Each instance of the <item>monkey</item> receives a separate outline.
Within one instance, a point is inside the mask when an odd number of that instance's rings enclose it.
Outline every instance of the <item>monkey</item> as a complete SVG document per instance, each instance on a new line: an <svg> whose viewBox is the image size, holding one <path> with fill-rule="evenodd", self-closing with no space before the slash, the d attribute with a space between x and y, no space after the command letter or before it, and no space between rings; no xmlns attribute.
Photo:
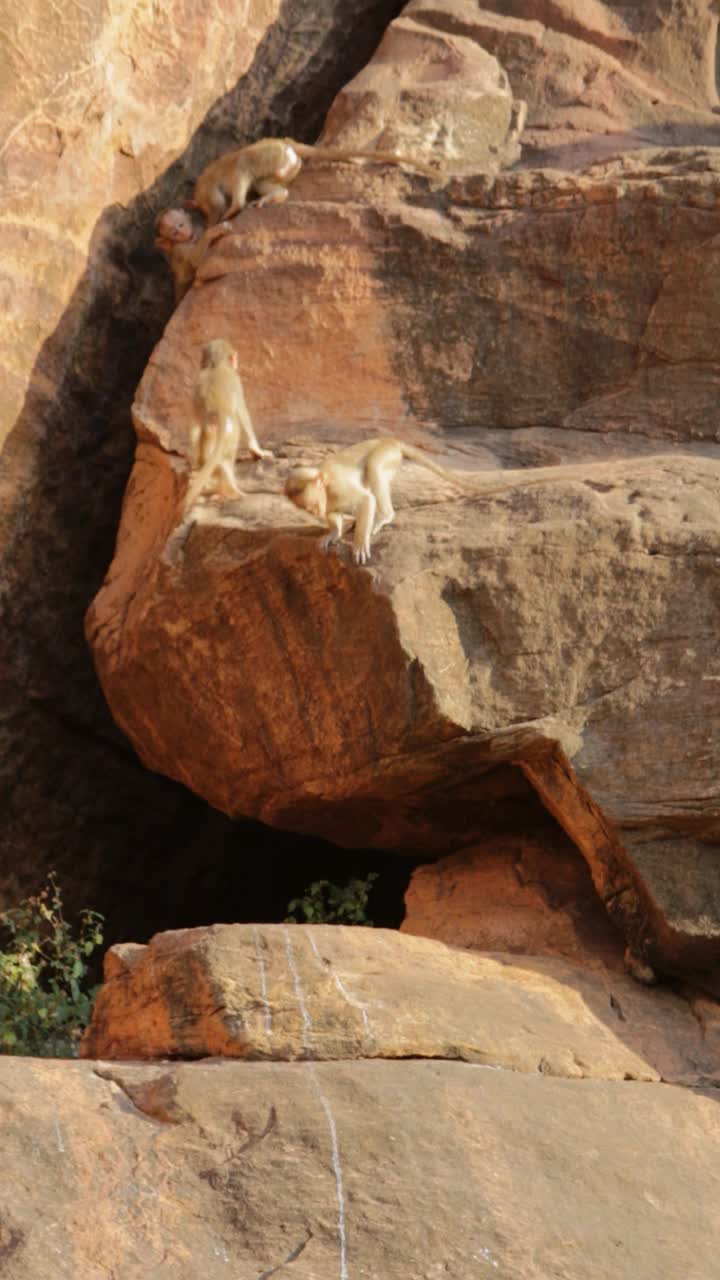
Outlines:
<svg viewBox="0 0 720 1280"><path fill-rule="evenodd" d="M488 485L479 480L477 471L470 474L446 468L434 462L422 451L392 436L357 443L330 456L320 467L296 467L287 477L284 493L294 504L327 524L330 532L319 541L320 548L325 551L342 537L346 519L354 518L353 559L356 564L365 564L369 561L372 537L393 520L395 515L391 497L391 482L403 459L411 460L457 486L467 495L482 498L507 493L518 487L548 486L552 478L547 475L535 475ZM585 477L567 467L559 478L584 481Z"/></svg>
<svg viewBox="0 0 720 1280"><path fill-rule="evenodd" d="M206 343L202 350L201 365L194 396L194 409L199 422L193 425L190 436L198 469L188 487L185 504L188 510L217 471L221 473L221 483L227 496L241 496L242 492L237 484L233 468L239 447L243 443L255 459L272 458L272 452L259 446L248 411L241 380L237 371L237 354L226 339L216 338Z"/></svg>
<svg viewBox="0 0 720 1280"><path fill-rule="evenodd" d="M209 165L198 177L189 207L201 210L212 227L222 219L230 219L245 207L249 193L254 190L259 196L255 206L284 202L288 196L288 187L300 174L303 159L349 161L357 158L398 165L406 165L434 178L438 176L435 170L416 161L392 152L336 149L298 143L288 138L267 138L223 155Z"/></svg>
<svg viewBox="0 0 720 1280"><path fill-rule="evenodd" d="M221 222L215 226L204 229L197 214L186 209L174 207L166 210L157 218L154 245L165 256L173 275L175 288L175 304L179 304L191 286L201 261L213 241L233 230L227 222Z"/></svg>
<svg viewBox="0 0 720 1280"><path fill-rule="evenodd" d="M366 564L370 558L372 537L394 520L391 492L392 479L404 459L409 459L462 488L466 486L461 475L434 462L418 449L391 436L358 443L331 456L319 467L302 467L294 469L286 480L284 494L300 508L326 522L330 531L319 541L321 549L326 550L342 537L345 520L354 515L353 561L357 564Z"/></svg>

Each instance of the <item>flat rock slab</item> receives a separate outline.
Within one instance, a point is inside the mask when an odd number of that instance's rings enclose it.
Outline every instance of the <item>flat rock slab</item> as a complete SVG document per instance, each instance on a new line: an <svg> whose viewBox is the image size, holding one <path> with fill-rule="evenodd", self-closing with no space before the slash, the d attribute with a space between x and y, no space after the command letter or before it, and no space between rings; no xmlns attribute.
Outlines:
<svg viewBox="0 0 720 1280"><path fill-rule="evenodd" d="M562 960L460 951L434 940L361 927L268 925L221 925L159 934L146 946L127 944L112 947L106 958L106 978L83 1042L83 1057L118 1059L221 1056L249 1059L308 1060L379 1058L426 1058L453 1059L569 1078L671 1080L698 1084L720 1079L720 1041L713 1021L706 1031L686 1000L665 990L646 990L625 976L590 972Z"/></svg>
<svg viewBox="0 0 720 1280"><path fill-rule="evenodd" d="M265 1280L277 1274L299 1280L531 1280L671 1280L716 1280L720 1251L720 1111L714 1096L648 1083L554 1079L456 1062L214 1063L143 1065L56 1062L2 1058L0 1064L3 1161L0 1176L0 1255L3 1280L191 1280Z"/></svg>

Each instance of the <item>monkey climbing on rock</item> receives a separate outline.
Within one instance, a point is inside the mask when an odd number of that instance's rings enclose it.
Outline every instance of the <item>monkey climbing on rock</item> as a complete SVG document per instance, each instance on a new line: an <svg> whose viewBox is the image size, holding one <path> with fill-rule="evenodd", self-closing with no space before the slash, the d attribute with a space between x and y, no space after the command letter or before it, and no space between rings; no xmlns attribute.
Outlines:
<svg viewBox="0 0 720 1280"><path fill-rule="evenodd" d="M222 222L206 229L197 213L184 208L175 207L166 210L157 218L154 245L166 258L174 278L176 306L181 301L191 286L198 267L212 243L232 230L228 223Z"/></svg>
<svg viewBox="0 0 720 1280"><path fill-rule="evenodd" d="M343 161L361 159L410 167L436 179L437 172L421 163L392 152L336 149L297 143L291 139L267 138L250 145L223 155L209 165L198 177L189 207L202 210L211 228L222 219L230 219L244 208L251 190L258 195L257 207L285 201L288 196L288 188L300 173L304 159Z"/></svg>
<svg viewBox="0 0 720 1280"><path fill-rule="evenodd" d="M197 420L191 429L191 440L195 453L195 462L200 464L188 487L185 505L188 510L219 471L221 490L232 497L243 495L234 476L234 465L241 443L257 459L274 457L272 452L259 446L249 414L240 377L237 371L237 354L227 340L217 338L206 343L203 349L201 365L194 396L194 409Z"/></svg>

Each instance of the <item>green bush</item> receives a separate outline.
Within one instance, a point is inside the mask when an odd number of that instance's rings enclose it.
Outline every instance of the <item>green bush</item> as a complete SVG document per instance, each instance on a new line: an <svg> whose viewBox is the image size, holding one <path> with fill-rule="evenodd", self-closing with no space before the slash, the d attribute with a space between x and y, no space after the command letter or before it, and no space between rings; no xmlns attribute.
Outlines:
<svg viewBox="0 0 720 1280"><path fill-rule="evenodd" d="M81 1035L89 1020L96 989L83 989L88 957L102 942L102 916L91 910L80 911L74 937L72 926L63 917L61 895L55 877L51 872L45 889L0 915L0 1053L67 1057L76 1056Z"/></svg>
<svg viewBox="0 0 720 1280"><path fill-rule="evenodd" d="M301 913L305 923L339 923L372 925L372 921L366 918L367 905L373 882L378 878L378 873L372 871L364 879L352 878L343 887L326 880L320 880L312 883L301 897L291 900L288 904L288 912ZM298 923L297 915L291 914L286 917L288 922Z"/></svg>

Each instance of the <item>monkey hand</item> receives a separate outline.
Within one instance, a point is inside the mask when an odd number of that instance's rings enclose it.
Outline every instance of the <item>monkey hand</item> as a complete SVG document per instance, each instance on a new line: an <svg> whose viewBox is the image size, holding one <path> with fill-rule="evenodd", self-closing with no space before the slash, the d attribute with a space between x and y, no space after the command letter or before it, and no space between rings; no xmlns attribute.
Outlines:
<svg viewBox="0 0 720 1280"><path fill-rule="evenodd" d="M352 556L353 554L353 560L356 565L365 565L370 560L370 551L364 547L353 548Z"/></svg>
<svg viewBox="0 0 720 1280"><path fill-rule="evenodd" d="M209 228L206 233L206 239L208 245L228 234L233 232L232 224L228 221L223 221Z"/></svg>

